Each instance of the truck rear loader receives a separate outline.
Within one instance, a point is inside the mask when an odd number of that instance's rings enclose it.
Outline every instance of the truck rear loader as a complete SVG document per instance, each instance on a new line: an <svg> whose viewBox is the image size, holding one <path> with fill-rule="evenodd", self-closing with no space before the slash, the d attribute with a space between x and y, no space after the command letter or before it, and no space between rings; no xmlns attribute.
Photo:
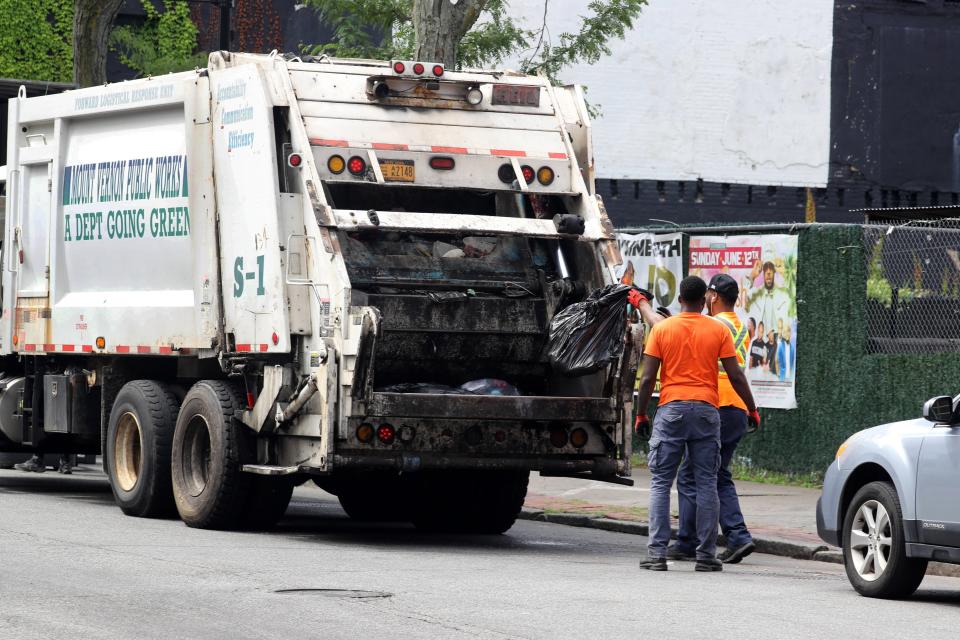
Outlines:
<svg viewBox="0 0 960 640"><path fill-rule="evenodd" d="M0 452L100 453L117 503L130 516L153 516L177 512L188 525L208 528L269 527L283 515L295 485L310 479L335 495L353 518L408 520L425 529L499 533L512 526L524 500L529 472L630 483L630 395L637 365L633 331L621 359L588 376L568 377L551 370L544 348L553 314L613 279L619 255L611 226L594 191L589 119L580 88L552 86L545 78L498 71L455 71L430 62L353 60L214 52L206 69L9 101L0 350Z"/></svg>

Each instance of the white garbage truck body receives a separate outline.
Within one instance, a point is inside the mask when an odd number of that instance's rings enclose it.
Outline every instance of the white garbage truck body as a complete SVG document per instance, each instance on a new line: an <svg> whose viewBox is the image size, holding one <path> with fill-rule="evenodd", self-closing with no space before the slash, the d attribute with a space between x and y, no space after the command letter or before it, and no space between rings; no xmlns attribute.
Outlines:
<svg viewBox="0 0 960 640"><path fill-rule="evenodd" d="M282 514L294 483L309 477L336 494L354 517L404 517L425 526L497 531L509 526L519 508L529 471L629 482L630 435L625 423L636 360L632 343L620 360L593 374L570 379L551 371L544 349L549 321L559 308L610 282L619 257L611 227L594 192L588 116L578 87L552 87L545 79L504 72L456 72L431 63L318 59L217 52L206 69L9 102L0 336L0 450L102 454L117 502L128 514L151 515L176 507L187 524L210 527L268 525ZM462 382L505 379L523 396L463 392ZM455 494L491 503L474 515L436 517L452 500Z"/></svg>

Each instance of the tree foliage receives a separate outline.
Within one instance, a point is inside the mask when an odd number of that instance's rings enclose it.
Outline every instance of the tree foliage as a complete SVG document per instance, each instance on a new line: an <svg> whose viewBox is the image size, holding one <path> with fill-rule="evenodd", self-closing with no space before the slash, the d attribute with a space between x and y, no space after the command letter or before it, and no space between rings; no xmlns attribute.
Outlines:
<svg viewBox="0 0 960 640"><path fill-rule="evenodd" d="M17 79L69 82L73 79L73 60L72 37L74 8L72 0L1 0L0 5L0 77Z"/></svg>
<svg viewBox="0 0 960 640"><path fill-rule="evenodd" d="M576 63L593 63L610 52L609 41L623 38L648 0L591 0L587 6L587 14L581 17L579 27L575 32L559 34L553 42L546 28L546 19L550 10L562 10L562 4L551 5L549 0L541 0L544 11L543 23L532 28L517 22L511 14L508 0L488 0L479 3L481 10L480 17L458 43L456 60L459 67L495 67L509 57L520 56L522 72L535 73L541 70L555 81L563 68ZM332 42L304 45L304 52L312 54L327 54L336 56L386 59L411 57L416 48L413 14L414 0L307 0L308 4L319 10L323 19L333 28L334 36Z"/></svg>
<svg viewBox="0 0 960 640"><path fill-rule="evenodd" d="M158 11L149 0L141 0L146 16L145 22L139 26L123 25L115 28L111 36L111 48L118 54L120 61L141 76L156 75L191 69L206 64L206 54L197 52L198 29L191 19L190 10L185 0L163 0L163 11Z"/></svg>

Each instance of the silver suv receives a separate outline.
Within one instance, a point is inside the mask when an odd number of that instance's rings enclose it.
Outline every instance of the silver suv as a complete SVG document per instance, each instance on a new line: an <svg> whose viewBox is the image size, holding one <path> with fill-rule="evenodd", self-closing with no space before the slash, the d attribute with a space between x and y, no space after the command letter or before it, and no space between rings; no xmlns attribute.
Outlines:
<svg viewBox="0 0 960 640"><path fill-rule="evenodd" d="M856 433L841 445L825 476L823 490L817 506L817 526L820 537L829 544L842 547L846 573L853 587L864 596L887 598L902 597L912 594L922 581L929 560L960 564L960 399L943 396L930 399L923 407L923 418L879 426Z"/></svg>

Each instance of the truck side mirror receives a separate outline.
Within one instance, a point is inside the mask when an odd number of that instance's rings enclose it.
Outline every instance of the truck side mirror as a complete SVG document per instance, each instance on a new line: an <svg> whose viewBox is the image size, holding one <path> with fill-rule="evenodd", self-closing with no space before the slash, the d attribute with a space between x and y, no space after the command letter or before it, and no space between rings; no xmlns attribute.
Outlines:
<svg viewBox="0 0 960 640"><path fill-rule="evenodd" d="M947 396L940 396L929 399L923 406L923 418L931 422L939 424L948 424L952 421L953 413L953 401L951 397Z"/></svg>

